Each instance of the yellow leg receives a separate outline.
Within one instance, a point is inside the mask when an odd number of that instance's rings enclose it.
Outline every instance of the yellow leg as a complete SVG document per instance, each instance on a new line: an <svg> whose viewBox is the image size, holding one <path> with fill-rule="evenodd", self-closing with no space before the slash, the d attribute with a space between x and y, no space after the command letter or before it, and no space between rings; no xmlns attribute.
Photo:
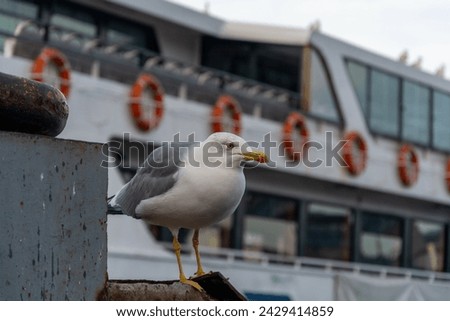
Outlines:
<svg viewBox="0 0 450 321"><path fill-rule="evenodd" d="M195 229L194 234L192 240L192 242L194 249L196 257L197 265L197 271L195 274L195 275L200 276L205 274L205 273L202 267L201 262L199 251L198 249L199 241L198 236L199 238L199 229Z"/></svg>
<svg viewBox="0 0 450 321"><path fill-rule="evenodd" d="M180 253L181 251L181 246L177 239L177 235L173 235L173 247L176 256L179 269L179 274L180 282L191 286L200 291L203 291L203 289L198 283L191 280L188 280L185 275L182 268L181 257Z"/></svg>

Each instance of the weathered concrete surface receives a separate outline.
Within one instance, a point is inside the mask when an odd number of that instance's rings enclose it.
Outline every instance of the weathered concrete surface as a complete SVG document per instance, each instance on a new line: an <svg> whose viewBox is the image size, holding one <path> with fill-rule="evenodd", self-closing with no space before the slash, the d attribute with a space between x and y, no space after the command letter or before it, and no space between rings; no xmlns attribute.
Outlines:
<svg viewBox="0 0 450 321"><path fill-rule="evenodd" d="M102 155L101 145L81 142L62 140L42 136L16 133L0 132L0 293L0 300L95 300L99 291L103 289L106 279L107 250L106 245L106 210L107 170L100 167Z"/></svg>
<svg viewBox="0 0 450 321"><path fill-rule="evenodd" d="M66 99L62 93L57 89L49 85L28 79L0 73L0 130L4 130L18 132L22 132L52 136L57 136L65 127L69 112L69 110Z"/></svg>
<svg viewBox="0 0 450 321"><path fill-rule="evenodd" d="M112 281L108 282L104 294L98 299L108 301L213 301L214 299L205 292L201 292L188 285L177 282L170 283L146 281L147 280L137 281Z"/></svg>
<svg viewBox="0 0 450 321"><path fill-rule="evenodd" d="M247 299L240 293L234 287L220 272L211 272L193 279L205 290L201 292L190 286L176 281L158 281L136 280L114 280L108 281L103 292L99 297L100 300L121 301L126 301L130 300L137 301L160 301L158 300L170 301L242 301Z"/></svg>

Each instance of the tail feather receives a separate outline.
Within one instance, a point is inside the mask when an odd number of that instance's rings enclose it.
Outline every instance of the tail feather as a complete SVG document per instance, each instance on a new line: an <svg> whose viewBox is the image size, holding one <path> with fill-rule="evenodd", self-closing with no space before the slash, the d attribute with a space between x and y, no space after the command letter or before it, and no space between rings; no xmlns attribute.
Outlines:
<svg viewBox="0 0 450 321"><path fill-rule="evenodd" d="M118 205L115 202L115 195L111 196L112 197L107 198L107 206L108 204L107 214L116 215L122 215L124 214L122 208Z"/></svg>

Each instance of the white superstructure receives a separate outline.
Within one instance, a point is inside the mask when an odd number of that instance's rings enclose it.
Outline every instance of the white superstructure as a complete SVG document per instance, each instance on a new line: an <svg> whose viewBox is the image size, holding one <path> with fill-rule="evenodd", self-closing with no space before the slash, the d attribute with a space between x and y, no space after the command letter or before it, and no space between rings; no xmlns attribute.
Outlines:
<svg viewBox="0 0 450 321"><path fill-rule="evenodd" d="M0 71L31 78L31 66L43 47L54 47L64 54L71 65L68 124L59 137L111 143L116 167L110 167L109 195L115 193L152 148L173 139L178 134L182 142L193 136L201 141L211 133L213 121L227 122L227 111L219 121L213 117L213 108L221 95L231 95L240 107L240 135L247 140L261 143L268 134L275 145L269 152L274 165L246 170L247 193L233 218L200 233L205 268L220 271L251 299L329 300L334 299L450 299L450 186L447 180L450 143L450 81L378 55L315 31L224 21L165 1L87 0L57 1L5 0L0 3ZM109 253L108 268L109 278L176 279L177 271L174 255L164 245L171 237L167 231L127 217L109 216L108 221ZM148 88L143 90L142 100L130 98L134 82L143 72L155 78L163 91L163 114L157 127L150 130L139 129L136 120L153 119L155 104ZM292 161L282 145L293 112L303 121L292 125L292 140L301 142L300 131L310 143L302 149L295 143L296 151L304 151L298 161ZM194 257L185 255L186 273L194 272ZM353 171L338 161L345 152L353 163ZM355 139L349 148L336 149L340 141L350 137ZM132 102L142 102L140 117L132 114ZM190 250L189 237L186 232L186 251Z"/></svg>

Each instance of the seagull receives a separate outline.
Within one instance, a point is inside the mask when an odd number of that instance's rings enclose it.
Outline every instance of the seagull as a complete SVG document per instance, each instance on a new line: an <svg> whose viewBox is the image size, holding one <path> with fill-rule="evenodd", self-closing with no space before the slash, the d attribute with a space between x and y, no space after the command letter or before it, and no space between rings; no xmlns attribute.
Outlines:
<svg viewBox="0 0 450 321"><path fill-rule="evenodd" d="M138 219L142 219L152 224L166 227L171 231L173 238L173 249L175 253L178 265L180 282L191 286L202 292L201 286L196 282L186 277L183 271L180 253L181 246L178 240L179 228L194 229L192 244L195 252L197 267L196 276L205 275L202 265L198 248L199 242L199 230L222 220L233 213L241 201L245 188L245 177L243 171L243 164L250 162L266 163L268 159L264 153L250 148L244 139L236 135L225 132L215 132L202 142L185 147L164 145L154 150L139 169L136 174L110 201L110 207L116 209L120 208L123 213Z"/></svg>

